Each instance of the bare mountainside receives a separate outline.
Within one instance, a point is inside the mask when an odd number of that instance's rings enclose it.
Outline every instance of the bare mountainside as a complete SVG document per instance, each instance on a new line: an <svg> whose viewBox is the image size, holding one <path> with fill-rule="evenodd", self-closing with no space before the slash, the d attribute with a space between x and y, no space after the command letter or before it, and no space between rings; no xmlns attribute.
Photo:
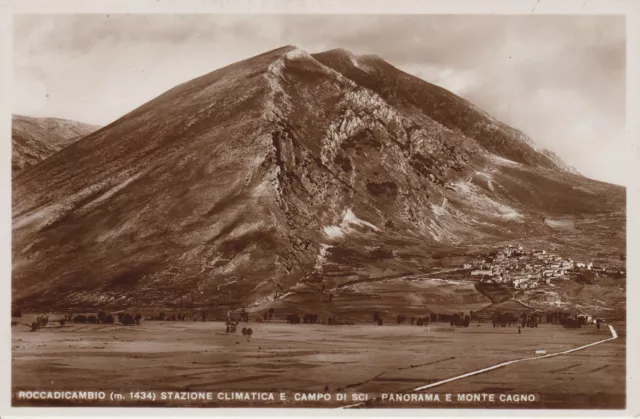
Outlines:
<svg viewBox="0 0 640 419"><path fill-rule="evenodd" d="M580 175L581 173L574 167L570 165L565 162L555 153L551 151L546 149L542 149L541 152L543 154L553 161L557 166L566 171L571 173Z"/></svg>
<svg viewBox="0 0 640 419"><path fill-rule="evenodd" d="M454 94L404 73L376 56L355 56L341 49L314 55L293 47L284 47L231 65L175 87L108 126L58 152L14 181L13 205L13 303L25 306L259 306L279 304L292 296L321 305L321 293L356 283L322 310L344 312L378 297L365 284L436 272L434 268L445 255L506 240L562 234L551 220L568 217L589 238L589 228L601 217L615 218L614 233L602 240L624 240L625 188L591 180L564 170L534 148L524 134L496 120ZM415 305L486 304L483 296L465 289L461 295L432 281L405 287ZM393 304L407 304L396 292Z"/></svg>
<svg viewBox="0 0 640 419"><path fill-rule="evenodd" d="M14 177L25 169L38 163L70 144L99 129L99 126L58 118L36 118L19 115L12 115L12 170Z"/></svg>

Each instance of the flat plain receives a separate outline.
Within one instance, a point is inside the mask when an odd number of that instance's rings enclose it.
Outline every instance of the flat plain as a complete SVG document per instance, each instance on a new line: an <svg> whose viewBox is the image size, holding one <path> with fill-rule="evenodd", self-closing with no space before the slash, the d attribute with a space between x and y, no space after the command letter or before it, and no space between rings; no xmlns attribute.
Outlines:
<svg viewBox="0 0 640 419"><path fill-rule="evenodd" d="M287 402L218 401L207 406L269 407L293 404L297 407L337 407L347 402L293 401L295 392L368 393L373 397L383 393L408 393L417 387L511 360L535 356L535 351L560 352L611 337L608 326L598 330L592 325L577 329L566 329L559 325L542 324L537 328L525 328L519 335L515 326L493 328L491 324L473 324L467 328L452 328L446 323L432 323L427 327L403 325L344 325L340 326L251 322L240 326L253 328L253 336L226 335L223 322L197 322L143 321L140 326L89 324L52 325L33 333L23 324L14 327L12 335L12 385L14 393L20 390L150 391L283 392L288 394ZM370 406L405 407L590 408L625 408L625 324L614 324L620 338L566 355L522 362L432 388L428 393L493 393L536 394L536 401L516 404L442 403L413 402L403 403L376 402ZM189 402L172 401L167 406L190 406ZM38 404L14 399L14 405ZM149 406L163 405L157 401Z"/></svg>

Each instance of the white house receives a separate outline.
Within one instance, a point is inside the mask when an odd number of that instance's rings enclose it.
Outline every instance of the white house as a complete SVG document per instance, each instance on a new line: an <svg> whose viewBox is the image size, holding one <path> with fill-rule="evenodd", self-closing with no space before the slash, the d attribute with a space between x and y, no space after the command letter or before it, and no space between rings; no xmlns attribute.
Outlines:
<svg viewBox="0 0 640 419"><path fill-rule="evenodd" d="M518 288L522 288L522 285L530 280L529 276L521 276L523 275L514 277L513 283L514 287Z"/></svg>

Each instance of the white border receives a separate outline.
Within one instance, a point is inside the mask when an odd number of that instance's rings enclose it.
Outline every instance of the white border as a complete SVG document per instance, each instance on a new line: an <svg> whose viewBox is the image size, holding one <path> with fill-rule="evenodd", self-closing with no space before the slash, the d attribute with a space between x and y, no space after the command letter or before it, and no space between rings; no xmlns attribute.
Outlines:
<svg viewBox="0 0 640 419"><path fill-rule="evenodd" d="M626 140L629 152L629 160L619 164L628 164L627 211L627 252L628 258L627 319L638 319L638 307L630 296L640 296L639 269L633 255L640 255L638 237L640 230L640 144L638 137L640 126L638 118L640 99L640 63L638 58L640 51L640 1L632 0L0 0L0 133L2 137L0 157L0 220L0 237L5 238L0 245L0 263L3 286L0 290L0 302L8 318L10 309L11 259L11 190L10 186L11 172L10 128L11 122L12 38L11 15L22 13L44 14L85 13L207 13L230 14L501 14L590 14L614 14L627 16L627 77ZM226 417L269 416L273 417L322 416L336 417L336 410L284 408L218 408L214 409L156 408L10 408L11 334L9 321L0 322L2 338L0 353L5 372L0 378L0 414L21 417L37 416L56 417L116 416L121 417L171 417L180 416L203 417L207 416ZM627 410L568 410L430 409L375 409L340 411L339 417L366 416L382 417L393 416L411 417L426 416L458 417L479 416L499 417L508 416L526 417L531 416L585 417L604 416L628 417L640 415L637 357L631 356L639 350L638 329L627 328L627 388Z"/></svg>

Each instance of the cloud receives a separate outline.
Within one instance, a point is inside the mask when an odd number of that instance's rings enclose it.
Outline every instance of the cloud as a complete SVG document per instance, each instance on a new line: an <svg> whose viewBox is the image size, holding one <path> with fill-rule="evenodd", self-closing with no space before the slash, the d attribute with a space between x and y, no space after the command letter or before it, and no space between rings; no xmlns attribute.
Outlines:
<svg viewBox="0 0 640 419"><path fill-rule="evenodd" d="M228 64L288 44L297 45L313 53L340 47L358 54L375 53L402 70L444 87L462 96L501 120L527 133L539 146L551 149L589 176L623 184L626 175L620 165L601 164L623 158L627 153L624 136L626 44L624 16L389 15L286 15L21 15L14 19L14 67L16 96L15 112L40 116L57 116L105 124L180 83Z"/></svg>

